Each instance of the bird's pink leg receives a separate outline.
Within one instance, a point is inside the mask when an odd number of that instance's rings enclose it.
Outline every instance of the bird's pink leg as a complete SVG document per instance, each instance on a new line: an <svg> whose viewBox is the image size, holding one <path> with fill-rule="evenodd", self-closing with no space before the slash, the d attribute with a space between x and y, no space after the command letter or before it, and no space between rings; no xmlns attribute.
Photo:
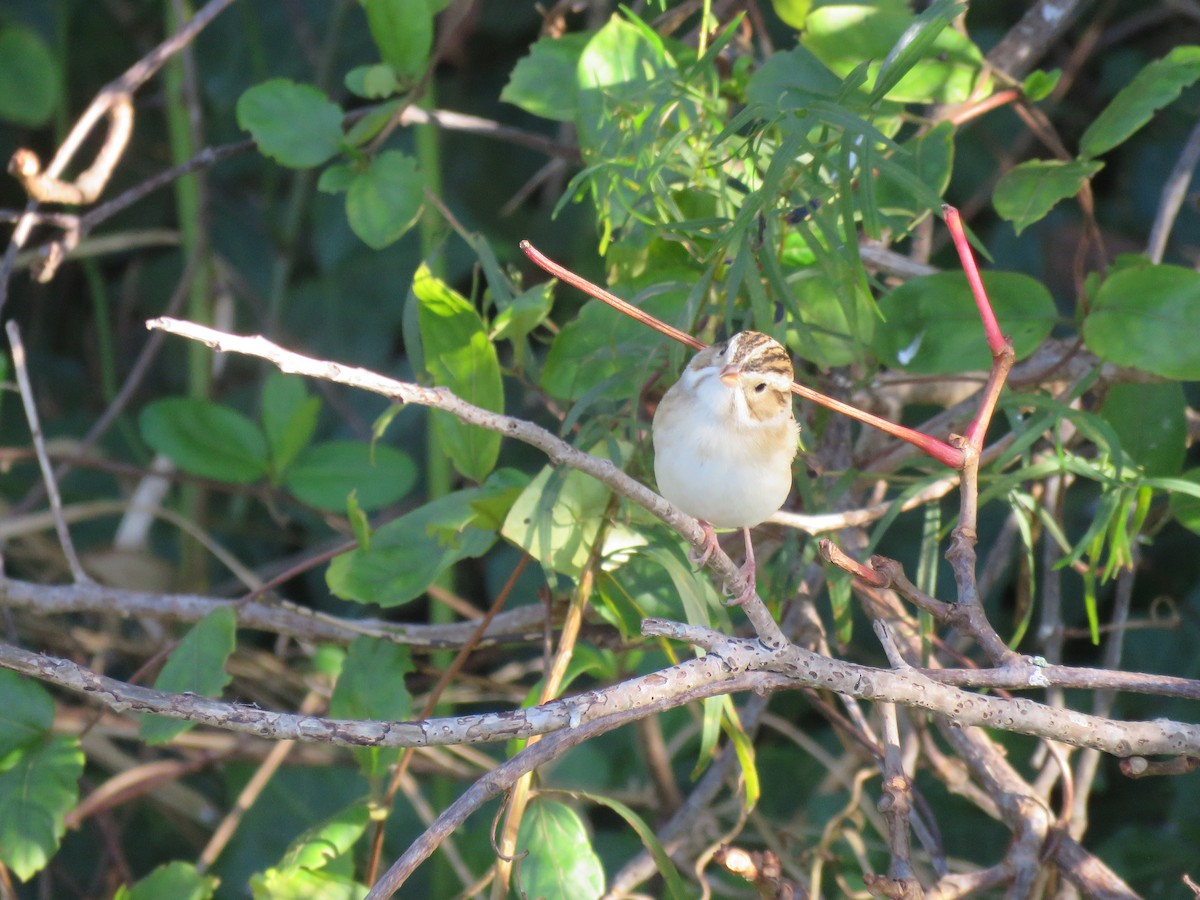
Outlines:
<svg viewBox="0 0 1200 900"><path fill-rule="evenodd" d="M702 551L697 556L694 549L688 553L688 560L698 567L703 567L712 555L720 547L712 525L703 520L698 520L703 530L704 540Z"/></svg>
<svg viewBox="0 0 1200 900"><path fill-rule="evenodd" d="M732 601L732 605L743 605L755 595L756 589L756 561L752 545L750 530L747 526L742 528L746 551L745 563L740 569L745 585L740 594Z"/></svg>

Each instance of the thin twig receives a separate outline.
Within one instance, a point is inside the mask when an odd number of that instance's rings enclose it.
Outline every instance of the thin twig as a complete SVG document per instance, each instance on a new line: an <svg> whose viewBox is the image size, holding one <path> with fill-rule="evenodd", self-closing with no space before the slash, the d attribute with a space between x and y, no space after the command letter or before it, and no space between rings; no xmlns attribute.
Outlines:
<svg viewBox="0 0 1200 900"><path fill-rule="evenodd" d="M27 367L27 359L18 324L13 320L9 320L5 327L10 342L11 356L21 397L44 482L59 541L76 584L90 584L92 580L83 567L76 553L70 533L63 516L63 507L51 464L46 452L44 436L42 431Z"/></svg>

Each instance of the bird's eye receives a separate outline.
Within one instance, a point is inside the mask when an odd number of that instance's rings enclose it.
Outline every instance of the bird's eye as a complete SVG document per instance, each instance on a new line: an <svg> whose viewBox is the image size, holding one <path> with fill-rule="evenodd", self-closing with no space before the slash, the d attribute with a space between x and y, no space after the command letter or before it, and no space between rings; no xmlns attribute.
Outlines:
<svg viewBox="0 0 1200 900"><path fill-rule="evenodd" d="M760 394L764 392L767 386L765 383L759 383L754 387L755 392Z"/></svg>

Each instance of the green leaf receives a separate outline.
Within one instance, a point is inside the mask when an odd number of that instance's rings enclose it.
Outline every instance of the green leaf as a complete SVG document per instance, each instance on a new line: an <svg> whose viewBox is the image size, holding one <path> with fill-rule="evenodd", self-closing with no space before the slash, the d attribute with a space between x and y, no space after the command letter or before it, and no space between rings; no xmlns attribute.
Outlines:
<svg viewBox="0 0 1200 900"><path fill-rule="evenodd" d="M877 83L885 61L918 19L902 10L840 4L819 7L808 14L801 43L841 78L848 76L865 60L871 60L867 70L867 84ZM880 83L889 101L954 104L966 101L977 86L983 62L982 52L967 38L957 31L939 25L941 16L930 27L936 35L932 41L922 42L920 59L904 61L912 67L891 87L891 75Z"/></svg>
<svg viewBox="0 0 1200 900"><path fill-rule="evenodd" d="M327 571L327 582L332 592L344 599L390 607L401 605L421 595L442 572L461 559L482 556L496 540L495 531L474 527L479 516L472 507L473 502L493 494L497 488L485 486L459 491L438 499L382 526L373 533L369 549L358 548L336 558Z"/></svg>
<svg viewBox="0 0 1200 900"><path fill-rule="evenodd" d="M1034 70L1027 76L1022 86L1022 91L1027 101L1034 103L1041 101L1050 95L1057 86L1062 76L1062 69L1055 69L1050 71Z"/></svg>
<svg viewBox="0 0 1200 900"><path fill-rule="evenodd" d="M0 118L22 126L35 127L45 124L53 114L59 94L59 70L49 49L36 32L26 28L13 26L0 29Z"/></svg>
<svg viewBox="0 0 1200 900"><path fill-rule="evenodd" d="M142 436L153 449L171 459L182 469L193 474L226 482L242 484L251 483L267 475L270 470L266 438L256 424L237 411L209 401L179 397L156 401L143 409L139 417Z"/></svg>
<svg viewBox="0 0 1200 900"><path fill-rule="evenodd" d="M517 839L517 851L527 853L521 864L520 873L521 890L529 897L544 897L559 900L593 900L605 892L605 879L602 865L592 846L586 829L575 810L562 803L538 798L530 803L521 822Z"/></svg>
<svg viewBox="0 0 1200 900"><path fill-rule="evenodd" d="M667 343L662 336L629 317L600 302L584 305L576 320L566 324L554 338L542 372L541 387L554 397L567 400L579 400L595 388L608 381L606 396L620 399L636 392L646 380L645 366L655 353L666 349ZM658 269L653 275L660 285L653 295L634 299L634 304L651 315L672 323L687 300L688 287L667 287L684 279L694 280L694 274L677 269ZM610 289L619 296L630 297L633 293L624 285L615 285Z"/></svg>
<svg viewBox="0 0 1200 900"><path fill-rule="evenodd" d="M887 166L880 168L875 188L875 200L888 227L897 232L904 233L931 208L912 188L913 181L926 187L932 196L941 196L949 184L954 158L954 126L948 122L944 122L902 145L904 152L892 156Z"/></svg>
<svg viewBox="0 0 1200 900"><path fill-rule="evenodd" d="M379 104L355 122L348 130L345 137L346 142L352 146L359 147L374 139L402 108L405 100L398 98L389 102ZM376 68L385 69L391 74L391 68L381 65ZM391 76L394 82L394 73Z"/></svg>
<svg viewBox="0 0 1200 900"><path fill-rule="evenodd" d="M433 19L428 0L365 0L366 12L371 35L380 52L381 58L403 79L411 81L421 75L427 66L433 43Z"/></svg>
<svg viewBox="0 0 1200 900"><path fill-rule="evenodd" d="M330 717L378 721L405 721L411 716L411 696L405 686L404 677L415 670L408 646L369 636L360 636L351 643L330 701Z"/></svg>
<svg viewBox="0 0 1200 900"><path fill-rule="evenodd" d="M213 897L220 880L214 876L200 874L192 864L180 861L176 861L158 867L153 872L130 887L125 886L119 887L112 900L161 900L168 897L172 900L208 900Z"/></svg>
<svg viewBox="0 0 1200 900"><path fill-rule="evenodd" d="M414 277L412 292L418 303L417 316L426 368L435 382L469 403L496 412L503 412L503 389L498 358L479 314L467 300L433 275L423 263ZM462 423L448 414L434 411L433 420L440 446L460 473L468 479L482 482L496 465L500 449L500 437L498 433Z"/></svg>
<svg viewBox="0 0 1200 900"><path fill-rule="evenodd" d="M870 103L875 104L887 97L904 78L917 79L929 66L929 61L923 61L938 42L943 32L954 19L965 11L965 5L951 0L937 0L916 16L892 46L877 73L870 95ZM981 54L958 32L950 32L956 35L963 47L968 48L968 69L972 63L982 63ZM942 42L944 48L958 43L952 39ZM937 62L945 62L944 57ZM974 49L975 55L969 53Z"/></svg>
<svg viewBox="0 0 1200 900"><path fill-rule="evenodd" d="M518 61L500 95L500 100L513 104L530 113L550 120L566 122L573 121L577 112L578 96L576 73L580 57L592 35L585 32L573 32L558 38L542 37L531 46L529 55Z"/></svg>
<svg viewBox="0 0 1200 900"><path fill-rule="evenodd" d="M354 67L346 73L343 83L352 94L367 99L380 100L395 94L401 87L395 70L384 62L371 65ZM346 134L347 143L358 147L363 142L361 133L356 134L353 127ZM371 118L379 109L376 109L363 118Z"/></svg>
<svg viewBox="0 0 1200 900"><path fill-rule="evenodd" d="M510 509L501 532L503 536L528 552L548 569L574 576L581 573L603 521L611 489L595 479L575 470L564 470L549 464L533 479Z"/></svg>
<svg viewBox="0 0 1200 900"><path fill-rule="evenodd" d="M262 394L262 424L270 455L273 475L276 479L287 470L300 452L309 444L316 429L321 402L318 397L309 395L304 380L297 376L286 375L273 369L264 382Z"/></svg>
<svg viewBox="0 0 1200 900"><path fill-rule="evenodd" d="M421 215L424 200L423 183L415 159L399 151L387 150L372 159L365 170L357 172L348 187L346 203L347 217L353 232L373 249L381 249L397 240L415 224Z"/></svg>
<svg viewBox="0 0 1200 900"><path fill-rule="evenodd" d="M1181 525L1196 534L1200 534L1200 495L1200 468L1195 468L1184 473L1180 480L1191 483L1196 493L1191 494L1176 490L1171 493L1169 507L1171 514L1178 520Z"/></svg>
<svg viewBox="0 0 1200 900"><path fill-rule="evenodd" d="M1200 307L1200 274L1182 267L1166 265L1149 265L1142 268L1129 268L1116 272L1102 283L1083 326L1083 337L1088 348L1105 360L1168 378L1183 380L1200 380L1200 341L1192 339L1196 329L1196 312Z"/></svg>
<svg viewBox="0 0 1200 900"><path fill-rule="evenodd" d="M1194 84L1200 77L1200 46L1177 46L1161 59L1151 62L1136 75L1130 83L1120 90L1110 103L1089 126L1080 139L1080 152L1083 157L1099 156L1128 139L1149 121L1154 112L1174 101L1184 88Z"/></svg>
<svg viewBox="0 0 1200 900"><path fill-rule="evenodd" d="M251 896L256 900L362 900L370 893L368 888L339 873L321 870L269 868L263 872L253 875L250 880Z"/></svg>
<svg viewBox="0 0 1200 900"><path fill-rule="evenodd" d="M78 802L78 781L83 771L84 755L75 737L54 736L4 762L9 767L0 773L0 859L24 882L45 867L58 848L65 829L64 816Z"/></svg>
<svg viewBox="0 0 1200 900"><path fill-rule="evenodd" d="M498 340L521 341L543 322L549 314L553 301L553 282L544 282L525 291L499 310L492 322L490 338L493 342Z"/></svg>
<svg viewBox="0 0 1200 900"><path fill-rule="evenodd" d="M351 644L330 702L330 717L376 721L404 721L411 717L411 697L405 685L404 676L414 670L409 647L376 638L360 636ZM354 754L364 775L370 778L383 776L390 765L398 759L402 751L398 748L355 748Z"/></svg>
<svg viewBox="0 0 1200 900"><path fill-rule="evenodd" d="M1120 441L1121 449L1143 468L1146 475L1154 477L1179 476L1184 462L1187 440L1186 402L1182 386L1176 382L1151 384L1113 384L1108 391L1099 414L1111 424Z"/></svg>
<svg viewBox="0 0 1200 900"><path fill-rule="evenodd" d="M342 139L342 110L315 87L296 83L285 78L275 78L257 85L244 92L237 102L236 114L239 125L251 134L262 153L291 168L310 168L321 164L339 152Z"/></svg>
<svg viewBox="0 0 1200 900"><path fill-rule="evenodd" d="M1103 163L1092 161L1033 160L1022 163L1012 168L999 179L993 191L993 202L996 212L1003 218L1013 223L1017 234L1046 215L1062 200L1076 195L1085 180L1092 177L1103 168Z"/></svg>
<svg viewBox="0 0 1200 900"><path fill-rule="evenodd" d="M157 690L180 693L189 692L208 697L217 697L231 679L224 666L235 647L236 615L230 607L218 607L195 624L172 652L154 684ZM190 729L194 723L146 714L142 718L138 734L149 744L161 744Z"/></svg>
<svg viewBox="0 0 1200 900"><path fill-rule="evenodd" d="M659 874L663 879L665 890L663 897L667 900L688 900L693 896L653 829L630 807L614 798L589 792L571 791L571 795L608 807L624 819L635 832L646 849L654 859Z"/></svg>
<svg viewBox="0 0 1200 900"><path fill-rule="evenodd" d="M771 4L777 16L787 25L796 30L802 30L805 26L805 22L812 5L812 0L771 0Z"/></svg>
<svg viewBox="0 0 1200 900"><path fill-rule="evenodd" d="M353 182L357 172L353 166L346 164L332 164L321 173L317 183L318 190L324 193L334 194L346 192Z"/></svg>
<svg viewBox="0 0 1200 900"><path fill-rule="evenodd" d="M335 512L345 509L348 495L356 491L359 505L366 510L376 510L394 503L408 494L417 482L417 467L407 454L388 445L348 441L335 441L318 444L306 449L287 472L286 486L298 499L319 509Z"/></svg>
<svg viewBox="0 0 1200 900"><path fill-rule="evenodd" d="M881 299L879 305L887 321L886 327L878 329L874 346L878 355L890 365L899 365L911 372L931 374L949 374L990 368L991 357L975 303L964 274L955 272L947 272L912 279ZM1003 333L1013 338L1015 352L1018 359L1032 353L1050 332L1057 318L1053 300L1043 285L1025 275L1001 272L985 272L983 281Z"/></svg>
<svg viewBox="0 0 1200 900"><path fill-rule="evenodd" d="M0 696L4 700L0 707L0 761L14 750L29 745L43 737L52 725L54 716L54 703L49 693L35 681L9 670L0 670Z"/></svg>

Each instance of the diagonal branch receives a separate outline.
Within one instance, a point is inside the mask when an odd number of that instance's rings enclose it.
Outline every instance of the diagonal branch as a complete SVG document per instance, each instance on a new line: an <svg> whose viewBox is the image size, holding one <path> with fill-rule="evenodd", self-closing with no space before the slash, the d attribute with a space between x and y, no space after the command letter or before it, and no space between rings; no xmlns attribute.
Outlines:
<svg viewBox="0 0 1200 900"><path fill-rule="evenodd" d="M304 375L373 392L402 403L413 403L443 410L466 422L522 441L544 451L552 463L568 465L599 480L666 523L699 550L704 548L704 534L698 522L675 508L669 502L619 469L612 461L585 454L548 431L527 421L482 409L467 402L443 388L431 388L397 380L360 368L319 360L282 348L262 336L238 336L183 320L161 317L146 323L151 330L161 330L204 343L218 351L240 353L266 359L285 373ZM782 646L788 643L760 597L756 593L742 608L761 639L769 646ZM719 550L711 555L708 565L724 583L737 591L743 584L740 570L726 554Z"/></svg>

